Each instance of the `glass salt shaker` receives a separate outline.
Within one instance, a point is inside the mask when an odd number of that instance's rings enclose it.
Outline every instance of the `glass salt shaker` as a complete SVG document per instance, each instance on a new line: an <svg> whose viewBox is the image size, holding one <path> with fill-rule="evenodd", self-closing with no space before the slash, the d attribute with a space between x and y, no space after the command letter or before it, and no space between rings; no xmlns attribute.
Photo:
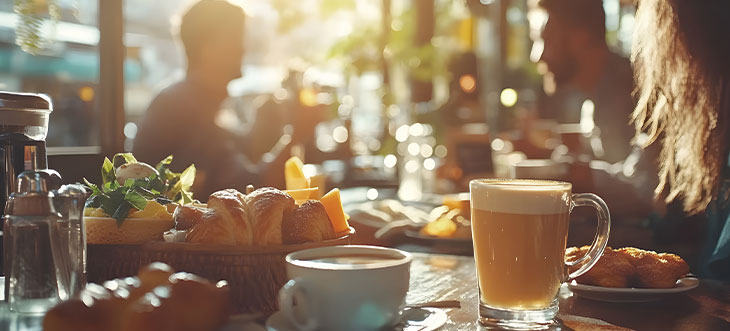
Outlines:
<svg viewBox="0 0 730 331"><path fill-rule="evenodd" d="M43 175L34 171L26 171L18 175L18 191L10 196L11 209L4 217L4 254L5 288L8 305L11 311L22 313L44 313L59 301L69 298L69 273L68 250L63 247L59 228L64 219L55 209Z"/></svg>

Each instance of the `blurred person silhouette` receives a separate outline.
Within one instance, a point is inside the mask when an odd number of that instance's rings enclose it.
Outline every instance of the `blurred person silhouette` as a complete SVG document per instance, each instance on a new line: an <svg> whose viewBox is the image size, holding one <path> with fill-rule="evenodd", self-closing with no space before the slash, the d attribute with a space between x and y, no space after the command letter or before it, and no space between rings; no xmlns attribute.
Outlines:
<svg viewBox="0 0 730 331"><path fill-rule="evenodd" d="M179 37L184 47L187 60L186 76L183 80L164 89L151 103L139 127L133 148L134 156L143 161L154 163L169 155L174 155L172 170L180 171L190 164L195 164L198 171L194 188L197 197L204 199L214 191L227 188L244 189L247 184L280 186L283 182L283 160L291 137L284 133L273 148L257 163L251 162L245 154L245 139L218 126L216 120L224 100L228 97L227 86L230 81L242 76L241 70L244 53L244 26L246 17L242 8L223 0L202 0L193 4L182 17L179 28ZM250 143L256 137L248 137Z"/></svg>
<svg viewBox="0 0 730 331"><path fill-rule="evenodd" d="M611 206L611 213L620 220L655 218L663 216L666 207L654 200L653 188L658 182L656 164L658 148L641 149L633 140L635 135L630 116L636 105L632 94L634 87L633 71L629 60L611 52L606 42L605 14L602 0L541 0L536 3L547 12L548 18L541 33L543 49L539 60L547 65L546 81L555 83L555 118L562 123L581 123L583 101L590 99L593 103L593 122L599 129L603 155L599 160L582 160L578 157L570 163L569 178L575 190L596 192ZM637 239L647 244L652 238ZM640 136L636 141L643 142L647 138Z"/></svg>
<svg viewBox="0 0 730 331"><path fill-rule="evenodd" d="M554 84L555 94L548 103L552 103L552 117L562 123L580 123L582 105L585 100L591 100L594 105L593 121L600 130L600 135L603 152L601 159L611 163L623 160L629 155L632 149L631 140L633 136L633 130L629 122L635 103L631 95L634 87L631 65L629 60L611 52L606 42L605 14L602 0L540 0L538 3L549 15L541 34L542 43L536 42L535 47L544 46L539 60L547 65L548 72L545 77L549 84Z"/></svg>
<svg viewBox="0 0 730 331"><path fill-rule="evenodd" d="M680 201L686 212L693 214L704 213L708 221L703 253L700 257L700 269L693 271L707 277L730 279L730 161L728 157L730 145L730 28L730 2L725 0L687 1L679 0L643 0L638 2L632 59L637 80L638 103L633 115L637 134L644 132L651 138L646 143L661 144L659 183L655 191L667 201Z"/></svg>

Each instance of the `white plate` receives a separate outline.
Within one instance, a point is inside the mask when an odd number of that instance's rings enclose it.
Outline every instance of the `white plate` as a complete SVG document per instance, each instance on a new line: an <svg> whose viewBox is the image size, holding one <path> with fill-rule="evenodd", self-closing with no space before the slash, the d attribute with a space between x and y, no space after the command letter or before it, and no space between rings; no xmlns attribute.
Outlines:
<svg viewBox="0 0 730 331"><path fill-rule="evenodd" d="M406 308L403 312L403 321L392 329L395 331L433 331L438 329L445 324L448 319L447 315L443 310L435 308ZM266 322L266 331L298 331L292 326L291 326L282 313L277 311L268 318Z"/></svg>
<svg viewBox="0 0 730 331"><path fill-rule="evenodd" d="M582 297L589 299L608 302L644 302L658 300L667 296L692 290L699 285L699 280L694 277L684 277L679 279L673 288L661 289L629 288L613 288L580 284L573 280L568 284L568 288L574 293Z"/></svg>

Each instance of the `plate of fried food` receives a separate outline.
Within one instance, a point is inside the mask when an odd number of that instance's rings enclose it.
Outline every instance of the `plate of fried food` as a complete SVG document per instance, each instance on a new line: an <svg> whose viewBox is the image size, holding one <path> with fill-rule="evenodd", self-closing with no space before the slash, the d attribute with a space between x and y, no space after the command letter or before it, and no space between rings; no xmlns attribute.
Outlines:
<svg viewBox="0 0 730 331"><path fill-rule="evenodd" d="M444 196L442 204L432 209L429 213L429 222L424 225L417 230L408 230L404 233L409 237L433 241L439 241L457 243L461 243L471 245L472 238L471 234L470 207L469 193L460 193L458 194L448 195Z"/></svg>
<svg viewBox="0 0 730 331"><path fill-rule="evenodd" d="M689 267L685 261L679 256L671 253L660 253L629 247L614 249L607 247L600 259L589 271L568 283L568 288L574 293L587 299L609 302L647 302L661 299L669 295L690 291L699 285L699 280L691 275ZM565 260L574 261L585 255L588 250L589 246L567 248Z"/></svg>

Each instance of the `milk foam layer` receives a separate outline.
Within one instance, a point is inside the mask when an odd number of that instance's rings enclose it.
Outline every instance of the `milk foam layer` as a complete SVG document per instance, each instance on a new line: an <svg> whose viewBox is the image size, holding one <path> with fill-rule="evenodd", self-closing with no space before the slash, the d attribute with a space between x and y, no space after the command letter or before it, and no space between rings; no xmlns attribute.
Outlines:
<svg viewBox="0 0 730 331"><path fill-rule="evenodd" d="M488 180L486 181L474 181L470 182L471 196L471 206L476 209L495 212L533 215L567 213L569 210L571 185L566 183L546 181L512 180L496 181Z"/></svg>

